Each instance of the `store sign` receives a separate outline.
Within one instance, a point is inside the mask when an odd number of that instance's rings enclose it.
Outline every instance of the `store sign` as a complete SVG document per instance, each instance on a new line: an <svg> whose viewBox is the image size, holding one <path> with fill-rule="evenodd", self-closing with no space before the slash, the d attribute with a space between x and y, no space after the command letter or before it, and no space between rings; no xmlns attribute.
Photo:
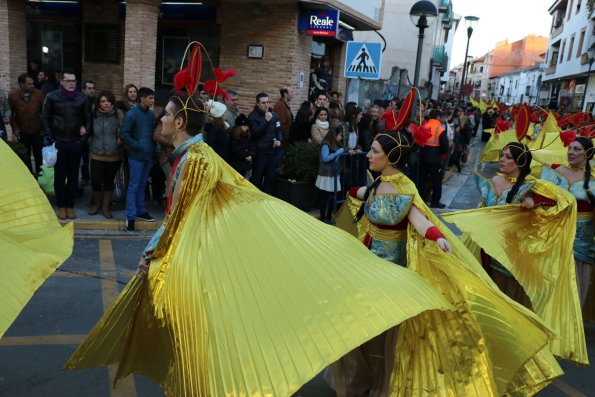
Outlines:
<svg viewBox="0 0 595 397"><path fill-rule="evenodd" d="M81 17L81 6L79 2L52 2L30 1L25 2L25 12L28 17Z"/></svg>
<svg viewBox="0 0 595 397"><path fill-rule="evenodd" d="M158 19L161 20L197 21L203 21L216 22L216 14L217 8L211 5L199 3L190 3L186 4L182 3L177 3L175 4L161 4L159 7L159 12ZM126 3L119 3L119 15L121 19L125 19L126 15Z"/></svg>
<svg viewBox="0 0 595 397"><path fill-rule="evenodd" d="M334 37L336 35L339 19L339 10L308 10L306 11L301 11L299 15L298 24L298 29L304 31L309 35Z"/></svg>

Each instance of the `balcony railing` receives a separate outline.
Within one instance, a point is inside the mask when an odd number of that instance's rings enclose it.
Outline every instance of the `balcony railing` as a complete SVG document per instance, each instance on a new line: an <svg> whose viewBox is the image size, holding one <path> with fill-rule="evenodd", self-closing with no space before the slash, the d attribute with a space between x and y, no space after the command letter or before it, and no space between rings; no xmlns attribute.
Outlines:
<svg viewBox="0 0 595 397"><path fill-rule="evenodd" d="M445 51L445 47L443 46L434 46L432 60L432 65L442 69L443 70L447 70L448 64L448 56Z"/></svg>
<svg viewBox="0 0 595 397"><path fill-rule="evenodd" d="M556 68L557 64L555 63L551 65L545 70L545 75L549 75L554 73L556 72Z"/></svg>
<svg viewBox="0 0 595 397"><path fill-rule="evenodd" d="M439 12L446 12L448 8L448 6L450 2L450 0L440 0L439 5Z"/></svg>

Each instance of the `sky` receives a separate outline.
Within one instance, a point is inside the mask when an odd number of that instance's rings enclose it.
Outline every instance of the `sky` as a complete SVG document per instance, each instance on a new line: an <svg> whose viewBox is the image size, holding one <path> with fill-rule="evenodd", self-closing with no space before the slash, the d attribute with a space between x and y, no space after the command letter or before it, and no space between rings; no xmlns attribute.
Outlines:
<svg viewBox="0 0 595 397"><path fill-rule="evenodd" d="M467 30L463 17L469 15L476 16L480 18L474 30L469 43L469 56L480 57L495 47L498 41L508 39L509 43L516 41L530 34L534 34L548 37L552 19L547 10L553 4L555 0L452 0L454 12L462 17L455 35L453 46L452 58L450 64L451 69L464 61L467 38Z"/></svg>

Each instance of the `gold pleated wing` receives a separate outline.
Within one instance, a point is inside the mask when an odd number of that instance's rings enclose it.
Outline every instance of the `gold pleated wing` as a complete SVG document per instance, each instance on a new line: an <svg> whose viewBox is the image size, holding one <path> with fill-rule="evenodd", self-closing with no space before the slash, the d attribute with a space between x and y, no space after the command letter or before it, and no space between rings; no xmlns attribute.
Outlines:
<svg viewBox="0 0 595 397"><path fill-rule="evenodd" d="M504 295L492 281L475 258L447 227L432 213L419 196L413 183L401 173L385 179L392 183L398 193L414 196L414 205L433 223L439 228L453 247L454 254L443 253L435 242L424 239L409 224L407 242L407 267L428 280L453 305L458 309L454 312L424 313L422 326L415 322L407 322L399 328L398 348L415 352L397 363L398 372L394 375L392 384L395 395L422 396L500 396L506 393L514 395L533 395L563 373L546 346L554 334L537 316Z"/></svg>
<svg viewBox="0 0 595 397"><path fill-rule="evenodd" d="M0 337L3 335L42 283L71 255L73 244L73 229L72 224L62 227L58 221L47 198L29 171L7 144L0 140L0 167L3 171L3 175L0 179L0 266L2 273L0 280Z"/></svg>
<svg viewBox="0 0 595 397"><path fill-rule="evenodd" d="M525 210L516 205L499 206L442 214L445 219L453 223L489 254L509 270L524 289L536 313L556 332L557 336L550 344L551 351L556 355L578 364L588 364L583 325L576 283L575 268L573 258L573 247L576 219L576 203L571 194L548 182L537 180L532 190L537 194L557 200L554 207L539 207L533 210Z"/></svg>
<svg viewBox="0 0 595 397"><path fill-rule="evenodd" d="M415 321L422 313L455 309L427 281L410 271L379 259L348 233L322 223L292 206L260 192L236 173L204 143L190 147L179 200L160 240L147 279L133 279L66 364L67 368L82 368L119 363L116 379L135 373L147 374L159 384L168 396L289 396L326 367L367 340L407 320Z"/></svg>
<svg viewBox="0 0 595 397"><path fill-rule="evenodd" d="M498 134L492 133L489 140L486 144L480 156L480 162L498 162L499 158L500 152L505 145L509 143L517 140L516 136L516 132L513 128Z"/></svg>

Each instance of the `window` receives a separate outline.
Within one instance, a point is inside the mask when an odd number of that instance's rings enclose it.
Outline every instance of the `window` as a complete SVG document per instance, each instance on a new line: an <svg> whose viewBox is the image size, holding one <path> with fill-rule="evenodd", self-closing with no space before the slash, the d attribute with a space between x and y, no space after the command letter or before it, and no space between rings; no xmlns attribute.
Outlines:
<svg viewBox="0 0 595 397"><path fill-rule="evenodd" d="M578 45L577 52L576 56L577 58L581 56L581 54L583 46L586 30L586 28L583 28L580 33L580 36Z"/></svg>
<svg viewBox="0 0 595 397"><path fill-rule="evenodd" d="M577 0L576 8L576 12L575 12L577 15L580 11L581 7L581 0Z"/></svg>
<svg viewBox="0 0 595 397"><path fill-rule="evenodd" d="M526 86L525 95L528 96L529 96L531 87L532 86L528 85Z"/></svg>
<svg viewBox="0 0 595 397"><path fill-rule="evenodd" d="M560 53L559 63L561 64L563 62L564 54L565 50L566 40L565 38L562 43L562 49Z"/></svg>
<svg viewBox="0 0 595 397"><path fill-rule="evenodd" d="M567 18L567 22L570 18L572 13L573 5L573 0L570 0L569 4Z"/></svg>
<svg viewBox="0 0 595 397"><path fill-rule="evenodd" d="M574 33L571 37L569 47L567 59L567 61L570 61L572 54L572 53L575 37Z"/></svg>
<svg viewBox="0 0 595 397"><path fill-rule="evenodd" d="M515 89L519 88L518 87L518 81L519 80L515 81Z"/></svg>
<svg viewBox="0 0 595 397"><path fill-rule="evenodd" d="M484 68L482 65L480 68L480 73L483 73Z"/></svg>

